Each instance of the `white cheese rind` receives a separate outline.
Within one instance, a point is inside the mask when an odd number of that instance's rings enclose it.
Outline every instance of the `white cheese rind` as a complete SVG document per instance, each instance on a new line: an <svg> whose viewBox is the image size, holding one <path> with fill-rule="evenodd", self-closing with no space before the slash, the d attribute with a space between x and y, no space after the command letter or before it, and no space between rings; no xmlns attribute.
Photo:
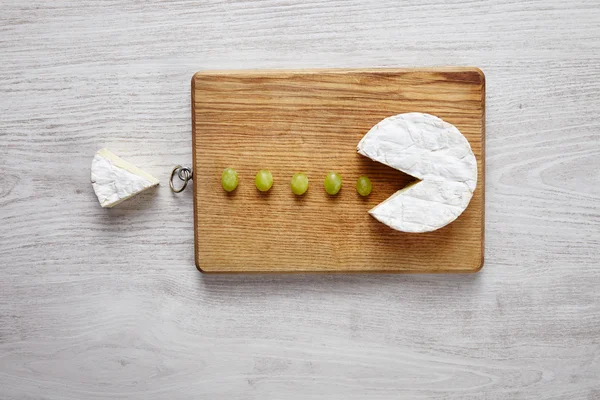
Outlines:
<svg viewBox="0 0 600 400"><path fill-rule="evenodd" d="M120 158L106 149L101 149L95 155L92 161L91 170L91 180L94 191L102 207L110 208L135 195L159 184L158 180L134 165Z"/></svg>
<svg viewBox="0 0 600 400"><path fill-rule="evenodd" d="M406 113L387 118L378 123L362 138L357 147L358 153L417 178L421 181L399 191L369 211L371 215L381 222L397 230L405 232L429 232L445 226L455 220L467 207L471 199L477 183L477 162L468 141L456 127L432 115L420 113Z"/></svg>

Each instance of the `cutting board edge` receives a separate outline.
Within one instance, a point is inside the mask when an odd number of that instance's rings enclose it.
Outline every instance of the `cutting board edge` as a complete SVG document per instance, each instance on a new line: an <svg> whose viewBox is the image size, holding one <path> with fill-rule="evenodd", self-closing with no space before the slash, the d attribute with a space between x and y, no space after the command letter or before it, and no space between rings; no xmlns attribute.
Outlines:
<svg viewBox="0 0 600 400"><path fill-rule="evenodd" d="M424 270L402 269L343 269L333 270L305 269L281 270L264 268L264 270L252 270L242 271L235 269L226 270L222 268L218 270L208 270L201 267L198 259L200 254L196 253L195 258L195 264L198 271L204 274L473 274L481 271L484 265L484 259L483 254L480 262L471 267L451 269L438 269Z"/></svg>
<svg viewBox="0 0 600 400"><path fill-rule="evenodd" d="M311 68L289 69L285 68L277 69L239 69L217 70L205 70L197 71L192 77L192 88L194 88L195 82L198 78L205 76L218 76L239 75L241 74L248 75L283 74L281 73L298 74L321 74L325 73L332 74L373 73L395 73L418 72L438 72L442 73L455 72L474 72L478 75L483 86L485 86L485 74L481 68L473 66L441 66L437 67L411 68L343 68Z"/></svg>

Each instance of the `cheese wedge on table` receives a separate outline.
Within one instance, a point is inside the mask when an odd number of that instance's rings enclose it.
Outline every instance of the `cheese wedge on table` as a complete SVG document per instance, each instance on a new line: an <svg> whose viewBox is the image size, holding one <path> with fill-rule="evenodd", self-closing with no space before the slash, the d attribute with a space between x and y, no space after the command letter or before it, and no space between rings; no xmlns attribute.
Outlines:
<svg viewBox="0 0 600 400"><path fill-rule="evenodd" d="M405 232L429 232L445 226L455 220L467 208L477 184L477 162L469 143L462 133L453 125L432 115L420 113L407 113L386 118L371 128L358 144L357 149L359 153L373 160L406 173L420 180L400 190L368 212L375 218L394 229Z"/></svg>
<svg viewBox="0 0 600 400"><path fill-rule="evenodd" d="M95 155L92 161L91 170L91 180L94 191L102 207L110 208L135 195L159 184L158 180L134 165L120 158L106 149L101 149Z"/></svg>

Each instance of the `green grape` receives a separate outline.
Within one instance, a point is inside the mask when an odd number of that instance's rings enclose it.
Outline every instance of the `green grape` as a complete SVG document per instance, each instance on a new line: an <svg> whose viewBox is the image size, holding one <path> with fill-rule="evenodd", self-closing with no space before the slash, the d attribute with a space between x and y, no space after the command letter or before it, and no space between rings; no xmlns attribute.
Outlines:
<svg viewBox="0 0 600 400"><path fill-rule="evenodd" d="M294 174L291 180L291 188L292 192L296 195L302 195L307 191L308 187L308 180L307 176L303 173L298 173Z"/></svg>
<svg viewBox="0 0 600 400"><path fill-rule="evenodd" d="M337 194L340 190L342 186L342 180L340 175L334 172L329 172L326 176L324 182L325 189L328 194L333 195Z"/></svg>
<svg viewBox="0 0 600 400"><path fill-rule="evenodd" d="M367 196L371 193L372 189L372 184L369 178L365 176L361 176L357 181L356 188L358 193L362 196Z"/></svg>
<svg viewBox="0 0 600 400"><path fill-rule="evenodd" d="M235 190L238 185L238 174L234 169L230 168L226 168L223 172L221 181L223 189L228 192Z"/></svg>
<svg viewBox="0 0 600 400"><path fill-rule="evenodd" d="M260 170L256 175L255 179L255 183L258 190L262 192L266 192L267 191L272 187L273 183L273 178L271 172L267 170Z"/></svg>

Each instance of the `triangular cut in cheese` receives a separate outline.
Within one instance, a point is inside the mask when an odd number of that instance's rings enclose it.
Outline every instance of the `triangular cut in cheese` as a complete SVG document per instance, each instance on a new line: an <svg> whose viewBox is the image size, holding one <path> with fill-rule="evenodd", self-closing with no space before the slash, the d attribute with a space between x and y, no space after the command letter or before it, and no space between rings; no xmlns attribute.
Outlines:
<svg viewBox="0 0 600 400"><path fill-rule="evenodd" d="M134 165L118 157L107 149L101 149L94 156L91 167L91 180L94 191L102 207L110 208L135 195L159 184L158 180Z"/></svg>
<svg viewBox="0 0 600 400"><path fill-rule="evenodd" d="M387 118L378 123L362 138L357 147L358 153L412 176L420 180L397 192L368 212L375 218L394 229L405 232L429 232L440 228L454 221L467 207L471 199L477 183L477 162L469 143L462 133L453 125L432 115L420 113L406 113Z"/></svg>

